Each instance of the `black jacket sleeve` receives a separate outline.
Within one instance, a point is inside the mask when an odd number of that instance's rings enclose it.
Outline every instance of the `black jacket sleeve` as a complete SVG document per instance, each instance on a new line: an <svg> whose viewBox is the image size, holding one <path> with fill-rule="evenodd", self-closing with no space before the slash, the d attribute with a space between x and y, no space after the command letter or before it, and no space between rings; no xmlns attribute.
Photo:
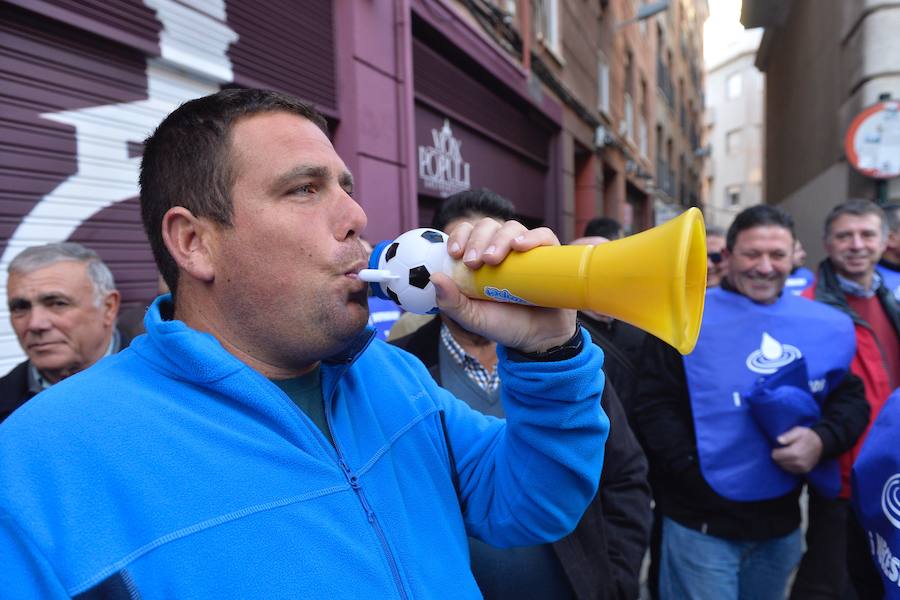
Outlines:
<svg viewBox="0 0 900 600"><path fill-rule="evenodd" d="M648 459L663 472L676 475L696 464L696 446L687 385L682 359L674 349L655 338L648 336L643 346L637 396L634 401L635 428L646 450Z"/></svg>
<svg viewBox="0 0 900 600"><path fill-rule="evenodd" d="M654 475L654 485L674 486L695 499L706 499L709 503L718 504L719 498L708 485L702 475L698 461L693 420L687 382L682 359L675 349L654 337L646 336L638 368L640 374L637 393L632 411L634 428L643 446ZM658 501L670 490L654 490Z"/></svg>
<svg viewBox="0 0 900 600"><path fill-rule="evenodd" d="M613 387L608 385L609 392L603 394L601 403L611 422L611 428L604 463L604 474L600 489L612 577L615 584L616 598L636 598L639 594L639 577L642 561L648 544L652 520L651 499L646 458L628 423L624 409Z"/></svg>
<svg viewBox="0 0 900 600"><path fill-rule="evenodd" d="M870 406L866 400L864 385L860 377L848 372L842 382L827 396L822 407L822 419L812 428L823 441L822 459L834 458L850 449L864 432L870 420Z"/></svg>
<svg viewBox="0 0 900 600"><path fill-rule="evenodd" d="M610 433L606 444L603 471L598 492L573 532L552 545L579 600L629 600L638 597L640 568L648 543L651 521L650 490L647 478L647 465L645 457L628 424L624 410L612 385L607 383L600 401L610 420Z"/></svg>

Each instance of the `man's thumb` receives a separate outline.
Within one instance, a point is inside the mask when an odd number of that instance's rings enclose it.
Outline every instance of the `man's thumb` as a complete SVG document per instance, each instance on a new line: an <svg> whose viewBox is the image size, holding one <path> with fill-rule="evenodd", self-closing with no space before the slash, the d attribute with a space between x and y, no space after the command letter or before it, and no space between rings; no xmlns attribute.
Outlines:
<svg viewBox="0 0 900 600"><path fill-rule="evenodd" d="M464 298L451 278L443 273L435 273L431 275L430 279L435 288L435 293L437 304L442 311L454 312L459 309Z"/></svg>
<svg viewBox="0 0 900 600"><path fill-rule="evenodd" d="M788 445L794 441L798 438L800 432L798 427L795 427L778 436L777 440L779 444L784 445Z"/></svg>

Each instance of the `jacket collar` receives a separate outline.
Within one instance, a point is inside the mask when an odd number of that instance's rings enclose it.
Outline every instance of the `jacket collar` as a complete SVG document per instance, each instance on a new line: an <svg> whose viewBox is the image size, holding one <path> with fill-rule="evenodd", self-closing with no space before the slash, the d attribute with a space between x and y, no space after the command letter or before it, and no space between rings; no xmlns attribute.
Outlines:
<svg viewBox="0 0 900 600"><path fill-rule="evenodd" d="M819 265L814 295L814 299L831 306L849 315L855 323L871 329L870 325L864 320L850 307L831 260L826 258ZM900 337L900 310L891 292L886 286L880 285L874 290L875 294L898 335Z"/></svg>
<svg viewBox="0 0 900 600"><path fill-rule="evenodd" d="M147 311L144 322L147 335L137 339L131 344L135 351L175 377L198 382L212 382L230 375L247 366L226 350L215 337L210 334L192 329L183 322L172 318L173 310L171 294L157 297ZM326 371L334 371L336 366L338 372L333 381L360 357L375 336L375 331L366 327L343 350L323 360L323 391L325 391Z"/></svg>

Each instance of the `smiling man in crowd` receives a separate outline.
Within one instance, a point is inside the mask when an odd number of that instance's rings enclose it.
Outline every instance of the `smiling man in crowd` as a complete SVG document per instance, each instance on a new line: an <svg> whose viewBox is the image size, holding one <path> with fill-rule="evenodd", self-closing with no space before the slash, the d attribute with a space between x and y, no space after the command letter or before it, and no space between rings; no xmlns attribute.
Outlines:
<svg viewBox="0 0 900 600"><path fill-rule="evenodd" d="M27 359L0 380L0 421L41 391L76 373L88 368L102 358L116 352L122 347L123 339L115 327L120 300L111 272L94 251L69 241L27 248L15 257L8 267L7 296L12 326Z"/></svg>
<svg viewBox="0 0 900 600"><path fill-rule="evenodd" d="M720 286L707 290L703 324L695 351L683 357L651 337L644 346L633 424L642 435L650 464L651 484L663 520L659 591L661 599L728 600L783 597L789 576L801 557L799 495L805 478L823 461L834 458L851 447L866 426L868 413L860 380L848 372L854 349L852 322L841 312L782 291L791 268L795 235L792 217L778 209L763 204L740 212L728 230L723 256L728 271ZM834 493L840 480L835 468L824 481Z"/></svg>
<svg viewBox="0 0 900 600"><path fill-rule="evenodd" d="M506 421L479 414L434 382L420 361L380 340L368 328L367 285L357 276L367 263L360 237L368 218L353 197L353 177L330 143L324 119L308 105L277 91L230 89L185 103L166 118L144 145L140 177L142 218L158 265L172 293L158 297L145 316L146 331L128 349L39 395L0 426L0 591L15 598L480 598L470 567L467 534L503 547L556 541L574 528L597 489L610 422L600 408L602 353L576 324L575 312L466 299L447 276L432 276L439 309L471 331L497 342ZM487 219L458 228L449 239L449 253L472 269L502 261L509 252L560 243L549 229Z"/></svg>
<svg viewBox="0 0 900 600"><path fill-rule="evenodd" d="M831 306L847 314L853 320L856 342L856 351L851 370L862 379L873 422L894 389L900 386L900 311L892 291L876 267L885 250L889 234L888 221L883 210L877 204L865 199L852 199L835 207L825 219L824 244L828 257L820 264L815 285L805 290L804 295ZM878 579L867 553L868 540L849 506L851 469L866 438L867 430L852 449L841 457L843 484L840 498L826 502L810 503L810 530L819 530L818 538L830 540L822 545L832 556L820 570L809 574L802 565L794 588L816 590L825 575L842 574L843 587L852 584L860 598L879 597Z"/></svg>

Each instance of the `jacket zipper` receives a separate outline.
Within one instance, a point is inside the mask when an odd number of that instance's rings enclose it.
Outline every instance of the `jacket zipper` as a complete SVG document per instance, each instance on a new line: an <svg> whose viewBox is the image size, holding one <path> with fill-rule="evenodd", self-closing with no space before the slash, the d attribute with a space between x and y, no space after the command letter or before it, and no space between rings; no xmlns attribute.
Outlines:
<svg viewBox="0 0 900 600"><path fill-rule="evenodd" d="M368 521L375 531L390 568L392 577L401 599L409 600L403 585L395 557L391 551L384 533L378 522L374 512L367 500L358 478L349 467L344 458L333 429L330 413L330 408L336 386L330 392L325 400L325 411L326 423L330 433L338 459L339 464L345 477L357 496L366 515ZM322 379L324 393L324 378L323 381Z"/></svg>
<svg viewBox="0 0 900 600"><path fill-rule="evenodd" d="M389 565L394 582L401 598L405 600L408 598L403 586L395 559L391 551L384 533L378 522L375 514L368 502L357 477L351 470L338 450L339 459L340 465L345 475L353 490L355 491L370 524L373 528L378 538Z"/></svg>

